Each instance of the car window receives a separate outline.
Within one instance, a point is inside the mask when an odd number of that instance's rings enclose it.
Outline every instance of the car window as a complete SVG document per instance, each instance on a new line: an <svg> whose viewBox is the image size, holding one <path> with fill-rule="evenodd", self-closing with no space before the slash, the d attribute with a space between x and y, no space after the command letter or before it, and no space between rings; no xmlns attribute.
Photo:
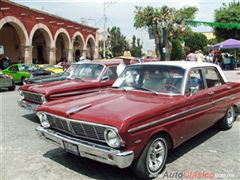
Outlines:
<svg viewBox="0 0 240 180"><path fill-rule="evenodd" d="M181 94L184 74L185 74L185 70L179 67L163 65L134 65L126 68L122 74L120 76L115 82L113 85L114 88L118 88L117 87L126 89L131 90L145 90L154 91L158 93L171 94Z"/></svg>
<svg viewBox="0 0 240 180"><path fill-rule="evenodd" d="M71 77L74 78L72 79L79 78L85 80L98 80L104 68L104 66L100 64L80 64L77 69L76 69Z"/></svg>
<svg viewBox="0 0 240 180"><path fill-rule="evenodd" d="M222 81L221 77L218 72L216 68L205 68L204 70L207 86L208 88L215 87L223 84L223 79Z"/></svg>
<svg viewBox="0 0 240 180"><path fill-rule="evenodd" d="M118 76L116 71L117 69L117 67L115 66L110 66L108 69L108 73L110 81L111 80L116 80Z"/></svg>
<svg viewBox="0 0 240 180"><path fill-rule="evenodd" d="M205 89L204 84L202 72L202 70L198 69L193 69L189 71L187 83L185 92L188 93L190 93L190 89L191 87L196 88L196 91L199 91Z"/></svg>
<svg viewBox="0 0 240 180"><path fill-rule="evenodd" d="M18 66L16 65L12 66L9 68L9 70L14 72L19 71Z"/></svg>

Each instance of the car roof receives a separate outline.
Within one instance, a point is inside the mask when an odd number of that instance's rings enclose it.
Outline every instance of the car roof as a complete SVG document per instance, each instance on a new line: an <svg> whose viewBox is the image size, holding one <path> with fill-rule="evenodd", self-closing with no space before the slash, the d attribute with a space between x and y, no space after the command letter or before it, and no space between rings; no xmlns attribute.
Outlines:
<svg viewBox="0 0 240 180"><path fill-rule="evenodd" d="M222 77L225 82L227 82L227 80L220 67L220 66L217 65L212 63L200 62L183 61L159 61L157 62L150 62L135 64L138 65L162 65L175 66L180 67L184 69L188 70L192 68L196 68L209 67L214 67L218 69L218 71ZM135 66L134 64L133 66Z"/></svg>
<svg viewBox="0 0 240 180"><path fill-rule="evenodd" d="M120 61L118 60L96 60L92 61L88 61L80 62L82 61L71 63L74 64L102 64L108 66L116 65L120 64Z"/></svg>
<svg viewBox="0 0 240 180"><path fill-rule="evenodd" d="M142 63L140 64L144 64L148 65L146 64L150 65L148 64L157 65L163 65L176 66L181 67L185 69L195 68L200 67L208 67L210 66L218 68L219 66L212 63L200 62L183 61L159 61L157 62L152 62Z"/></svg>

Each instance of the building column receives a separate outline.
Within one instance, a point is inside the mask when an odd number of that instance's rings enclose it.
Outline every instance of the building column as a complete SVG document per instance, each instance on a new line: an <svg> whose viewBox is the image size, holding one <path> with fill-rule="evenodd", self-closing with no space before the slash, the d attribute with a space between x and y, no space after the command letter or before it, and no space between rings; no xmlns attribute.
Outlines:
<svg viewBox="0 0 240 180"><path fill-rule="evenodd" d="M21 53L23 57L24 62L25 64L29 64L33 63L32 54L32 52L33 46L22 46L20 47L21 49Z"/></svg>
<svg viewBox="0 0 240 180"><path fill-rule="evenodd" d="M49 58L49 62L48 60L49 64L53 64L52 65L56 64L57 60L56 62L56 48L52 48L48 47L47 50L47 57Z"/></svg>
<svg viewBox="0 0 240 180"><path fill-rule="evenodd" d="M66 57L68 62L73 62L74 61L73 56L73 49L65 49L66 53Z"/></svg>
<svg viewBox="0 0 240 180"><path fill-rule="evenodd" d="M94 59L97 59L99 56L99 52L97 47L95 47L94 52Z"/></svg>
<svg viewBox="0 0 240 180"><path fill-rule="evenodd" d="M87 52L88 50L87 49L83 49L82 52L82 56L85 58L87 58Z"/></svg>

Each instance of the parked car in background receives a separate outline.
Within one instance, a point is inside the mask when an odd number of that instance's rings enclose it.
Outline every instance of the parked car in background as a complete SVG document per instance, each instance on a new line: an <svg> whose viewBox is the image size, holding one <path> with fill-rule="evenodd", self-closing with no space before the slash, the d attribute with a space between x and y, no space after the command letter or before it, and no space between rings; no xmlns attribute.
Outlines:
<svg viewBox="0 0 240 180"><path fill-rule="evenodd" d="M10 66L2 71L4 74L12 76L14 81L17 82L19 82L23 84L26 78L34 77L39 76L49 75L52 73L41 68L36 65L32 64L14 64Z"/></svg>
<svg viewBox="0 0 240 180"><path fill-rule="evenodd" d="M41 124L36 130L40 137L63 148L68 152L90 159L122 168L131 166L136 174L142 178L153 178L158 176L165 166L166 161L169 149L173 149L192 137L213 125L218 124L220 128L226 130L231 128L236 117L236 113L240 108L240 83L227 82L223 73L219 66L209 63L204 63L177 61L170 61L168 62L157 62L145 63L128 66L121 75L115 82L112 89L72 98L62 99L42 104L37 110L37 114L40 120Z"/></svg>
<svg viewBox="0 0 240 180"><path fill-rule="evenodd" d="M75 69L80 68L82 68L78 65L82 63L72 63L63 73L59 74L52 74L48 76L40 76L27 78L25 81L26 84L41 83L47 82L60 81L68 79L71 79L71 76L74 76L74 72L78 73L76 72L79 72Z"/></svg>
<svg viewBox="0 0 240 180"><path fill-rule="evenodd" d="M14 82L12 77L8 75L3 74L0 70L0 89L6 88L10 90L15 90L15 82Z"/></svg>
<svg viewBox="0 0 240 180"><path fill-rule="evenodd" d="M55 65L47 64L39 64L37 65L45 70L55 74L59 74L63 73L63 67Z"/></svg>
<svg viewBox="0 0 240 180"><path fill-rule="evenodd" d="M20 87L19 91L22 99L18 101L19 106L30 111L35 112L35 109L40 105L49 101L65 98L70 96L74 96L89 93L99 91L111 87L111 86L117 78L117 74L116 72L117 66L120 62L90 62L88 63L83 63L78 65L78 66L71 76L71 78L62 81L58 81L46 83L36 84L27 85Z"/></svg>

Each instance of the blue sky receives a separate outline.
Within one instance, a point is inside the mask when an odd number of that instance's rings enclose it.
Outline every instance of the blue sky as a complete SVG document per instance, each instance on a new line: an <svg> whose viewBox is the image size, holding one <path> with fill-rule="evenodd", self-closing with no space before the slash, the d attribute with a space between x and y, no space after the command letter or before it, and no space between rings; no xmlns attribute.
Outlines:
<svg viewBox="0 0 240 180"><path fill-rule="evenodd" d="M196 16L195 20L206 21L214 21L214 10L222 6L222 3L227 3L232 1L224 0L226 1L218 0L184 0L180 1L172 0L160 0L156 1L150 0L149 1L145 0L134 0L130 1L122 0L116 0L108 1L104 1L113 3L106 9L106 14L109 20L107 22L107 27L117 26L120 27L121 31L127 38L131 43L132 36L135 35L141 39L143 46L144 51L149 50L147 49L154 50L154 44L153 40L149 40L148 36L147 29L138 29L137 31L133 25L134 19L134 14L135 6L147 6L160 7L166 5L170 7L174 7L178 9L185 6L196 6L199 10ZM69 19L79 22L83 20L87 21L90 26L95 26L101 30L103 29L103 19L102 21L103 14L104 0L67 0L44 0L38 1L40 0L31 1L33 0L14 0L14 2L36 9L63 17ZM195 31L202 32L212 31L207 27L200 27L192 29Z"/></svg>

